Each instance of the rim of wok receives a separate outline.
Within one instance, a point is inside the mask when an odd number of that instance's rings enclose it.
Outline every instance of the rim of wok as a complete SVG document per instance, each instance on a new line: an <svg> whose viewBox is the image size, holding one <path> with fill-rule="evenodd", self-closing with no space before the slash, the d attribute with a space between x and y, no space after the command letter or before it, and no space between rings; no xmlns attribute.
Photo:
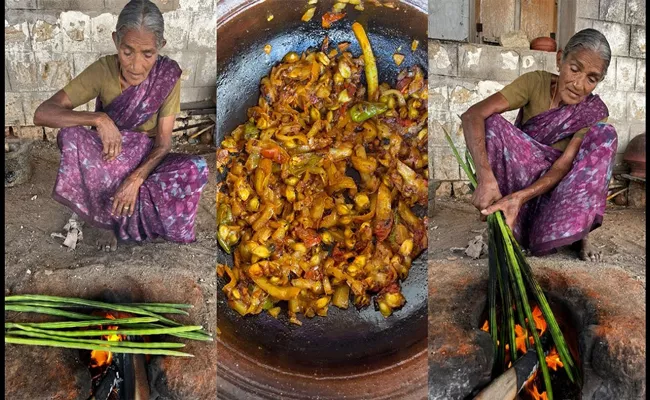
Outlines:
<svg viewBox="0 0 650 400"><path fill-rule="evenodd" d="M403 398L421 398L421 388L426 386L427 298L426 249L414 261L408 278L401 283L408 304L386 320L371 306L359 312L352 305L346 310L330 307L328 317L300 318L304 326L289 324L286 317L286 304L277 322L266 314L242 317L229 307L222 291L225 279L218 278L218 326L221 334L217 336L218 356L219 394L225 398L241 398L255 393L262 398L303 398L317 392L319 398L369 398L393 398L398 393ZM407 0L399 2L400 10L382 9L389 17L403 13L411 18L415 13L419 18L406 19L408 25L421 19L422 26L419 30L409 27L376 34L372 25L375 6L367 3L365 12L352 11L349 4L345 11L348 15L329 30L320 28L320 16L331 7L334 1L319 0L314 18L308 23L301 22L300 17L306 9L307 0L275 0L259 1L225 0L219 2L218 32L230 41L227 46L234 49L234 55L228 59L218 59L217 106L217 144L238 125L246 120L246 111L259 98L259 82L288 51L300 52L319 45L327 33L333 46L344 40L351 42L350 51L357 57L361 51L349 27L356 17L365 26L378 62L380 82L389 82L393 87L398 71L417 63L427 75L426 3L421 0ZM369 352L365 358L340 356L336 362L315 360L295 362L287 348L280 351L274 345L279 337L304 332L299 338L318 342L317 327L331 323L346 323L345 314L355 315L355 319L370 326L387 326L393 318L399 323L383 330L384 335L395 334L388 342L399 349L393 353ZM393 38L400 38L401 51L406 57L401 66L397 67L391 57L398 47L384 48L394 43L386 39L393 31L397 33ZM265 327L264 333L274 338L256 341L246 335L250 326ZM235 94L223 95L223 89L230 81L244 87ZM224 31L229 28L245 32L250 38L230 38ZM218 262L232 265L232 260L218 247ZM310 37L298 43L287 39L288 32ZM420 40L414 57L410 48L412 39ZM262 50L266 43L273 44L272 52L268 57ZM405 345L399 339L410 334L412 343ZM247 71L250 62L255 62L253 69L264 71L252 73ZM413 298L408 297L408 288L419 293ZM275 16L271 22L266 19L270 13ZM399 319L401 311L409 313ZM365 343L374 338L364 337Z"/></svg>

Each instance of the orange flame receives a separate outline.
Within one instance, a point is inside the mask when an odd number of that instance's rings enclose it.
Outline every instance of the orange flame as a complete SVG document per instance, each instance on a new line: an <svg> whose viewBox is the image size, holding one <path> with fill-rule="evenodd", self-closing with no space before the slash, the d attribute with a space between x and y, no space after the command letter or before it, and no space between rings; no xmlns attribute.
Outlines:
<svg viewBox="0 0 650 400"><path fill-rule="evenodd" d="M552 370L557 371L557 367L563 368L563 363L562 363L555 347L553 347L545 359L547 364L549 368L554 369Z"/></svg>
<svg viewBox="0 0 650 400"><path fill-rule="evenodd" d="M482 330L489 333L489 325L488 320L486 320L481 328L481 330Z"/></svg>
<svg viewBox="0 0 650 400"><path fill-rule="evenodd" d="M539 393L538 389L536 385L532 385L532 391L529 387L528 391L532 396L534 400L548 400L547 394L546 391Z"/></svg>
<svg viewBox="0 0 650 400"><path fill-rule="evenodd" d="M515 339L516 349L521 352L526 354L527 350L525 342L526 338L526 333L521 326L517 324L515 327L515 333L516 337ZM531 343L532 345L532 340Z"/></svg>
<svg viewBox="0 0 650 400"><path fill-rule="evenodd" d="M536 328L540 331L539 336L543 335L543 334L547 328L547 324L543 316L541 309L536 305L532 311L533 320L534 320Z"/></svg>
<svg viewBox="0 0 650 400"><path fill-rule="evenodd" d="M100 367L111 364L112 359L112 352L108 351L92 350L90 356L91 360L90 362L92 367ZM115 334L109 334L111 335L102 336L102 338L108 341L123 341L123 335ZM108 326L106 330L118 330L119 326ZM116 319L112 315L107 313L105 316L108 319ZM102 326L99 327L102 329Z"/></svg>

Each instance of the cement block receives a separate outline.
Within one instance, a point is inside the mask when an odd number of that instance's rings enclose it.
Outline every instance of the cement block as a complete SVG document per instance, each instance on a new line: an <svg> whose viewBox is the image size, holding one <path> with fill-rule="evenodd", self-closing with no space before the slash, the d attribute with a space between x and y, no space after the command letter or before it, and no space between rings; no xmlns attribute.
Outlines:
<svg viewBox="0 0 650 400"><path fill-rule="evenodd" d="M7 53L24 52L31 51L31 43L29 39L30 37L28 22L23 22L10 26L5 26L5 54Z"/></svg>
<svg viewBox="0 0 650 400"><path fill-rule="evenodd" d="M632 122L631 124L630 122L629 136L630 140L634 139L637 136L646 132L646 127L645 122Z"/></svg>
<svg viewBox="0 0 650 400"><path fill-rule="evenodd" d="M616 91L617 71L618 57L612 57L607 73L603 81L599 82L595 90L598 94L605 91Z"/></svg>
<svg viewBox="0 0 650 400"><path fill-rule="evenodd" d="M117 14L120 12L129 1L130 0L105 0L105 9L111 10ZM160 10L161 12L170 11L177 9L178 5L176 0L152 0Z"/></svg>
<svg viewBox="0 0 650 400"><path fill-rule="evenodd" d="M519 55L516 51L503 49L495 46L479 46L471 44L463 44L459 46L459 76L500 81L510 81L519 76Z"/></svg>
<svg viewBox="0 0 650 400"><path fill-rule="evenodd" d="M449 133L455 144L461 143L464 147L464 141L461 133L460 137L453 128L451 121L451 115L448 111L438 110L430 110L428 116L428 144L430 149L433 146L443 146L448 143L445 138L445 130ZM430 159L431 163L433 160L431 157Z"/></svg>
<svg viewBox="0 0 650 400"><path fill-rule="evenodd" d="M63 41L63 50L66 52L89 52L93 49L90 44L91 40L91 17L84 13L77 11L69 11L61 13L61 28L65 34L62 35Z"/></svg>
<svg viewBox="0 0 650 400"><path fill-rule="evenodd" d="M39 9L52 9L66 11L70 10L83 11L96 11L104 9L104 0L39 0Z"/></svg>
<svg viewBox="0 0 650 400"><path fill-rule="evenodd" d="M636 79L637 60L633 58L617 57L616 76L616 86L617 90L622 91L633 91L635 87Z"/></svg>
<svg viewBox="0 0 650 400"><path fill-rule="evenodd" d="M625 1L615 0L600 0L599 15L600 20L622 23L626 22L625 21L626 7Z"/></svg>
<svg viewBox="0 0 650 400"><path fill-rule="evenodd" d="M540 52L545 59L544 66L544 70L551 73L558 74L559 70L557 65L557 61L556 54L558 53L552 52Z"/></svg>
<svg viewBox="0 0 650 400"><path fill-rule="evenodd" d="M452 196L452 186L453 188L452 182L439 182L439 184L435 192L435 197L440 198L448 198Z"/></svg>
<svg viewBox="0 0 650 400"><path fill-rule="evenodd" d="M594 21L593 28L602 32L608 40L613 55L618 56L627 56L630 42L630 29L628 25L618 23L598 21Z"/></svg>
<svg viewBox="0 0 650 400"><path fill-rule="evenodd" d="M188 43L188 50L207 50L216 52L216 14L209 12L211 13L193 13L191 24L191 28L189 32Z"/></svg>
<svg viewBox="0 0 650 400"><path fill-rule="evenodd" d="M478 92L478 81L460 81L457 85L449 88L449 108L452 115L458 114L459 115L465 112L471 106L475 103L481 100L481 98Z"/></svg>
<svg viewBox="0 0 650 400"><path fill-rule="evenodd" d="M89 66L100 58L100 53L73 53L73 65L74 67L73 72L74 76L77 76Z"/></svg>
<svg viewBox="0 0 650 400"><path fill-rule="evenodd" d="M182 87L193 87L199 59L200 59L201 55L200 53L184 51L184 52L163 53L177 62L182 69L181 82ZM216 79L216 67L213 75L212 84L215 85Z"/></svg>
<svg viewBox="0 0 650 400"><path fill-rule="evenodd" d="M194 86L213 86L215 85L217 73L216 68L216 57L217 59L216 50L213 52L206 51L200 55L197 65L197 70L195 75Z"/></svg>
<svg viewBox="0 0 650 400"><path fill-rule="evenodd" d="M635 91L640 92L646 92L646 64L644 58L636 60L637 65L636 76Z"/></svg>
<svg viewBox="0 0 650 400"><path fill-rule="evenodd" d="M53 24L43 20L37 20L34 24L30 24L30 28L32 45L32 49L36 52L59 53L63 52L63 35L58 22Z"/></svg>
<svg viewBox="0 0 650 400"><path fill-rule="evenodd" d="M609 112L609 119L616 121L626 121L626 105L627 101L625 92L613 91L607 91L605 92L598 93L603 101L607 105Z"/></svg>
<svg viewBox="0 0 650 400"><path fill-rule="evenodd" d="M629 131L630 133L630 125L623 121L608 120L608 122L614 127L617 134L618 143L617 144L617 152L624 152L629 142L630 138Z"/></svg>
<svg viewBox="0 0 650 400"><path fill-rule="evenodd" d="M477 88L477 92L481 100L485 99L488 97L504 88L504 85L498 82L486 80L487 81L482 81L478 82Z"/></svg>
<svg viewBox="0 0 650 400"><path fill-rule="evenodd" d="M20 126L25 125L25 119L22 102L22 98L20 93L5 92L5 126Z"/></svg>
<svg viewBox="0 0 650 400"><path fill-rule="evenodd" d="M625 22L629 24L646 26L646 16L645 18L646 10L646 0L627 0L626 18Z"/></svg>
<svg viewBox="0 0 650 400"><path fill-rule="evenodd" d="M37 5L37 0L5 0L5 8L8 9L29 9L34 10L38 8Z"/></svg>
<svg viewBox="0 0 650 400"><path fill-rule="evenodd" d="M428 106L429 110L449 110L449 99L448 88L446 84L439 85L434 81L430 80L429 83Z"/></svg>
<svg viewBox="0 0 650 400"><path fill-rule="evenodd" d="M179 0L179 9L189 11L213 11L215 7L215 0Z"/></svg>
<svg viewBox="0 0 650 400"><path fill-rule="evenodd" d="M216 96L216 82L215 85L211 87L181 87L181 103L189 103L193 102L206 101L211 99Z"/></svg>
<svg viewBox="0 0 650 400"><path fill-rule="evenodd" d="M591 28L593 28L593 20L585 18L577 18L576 23L575 31L578 32L584 29Z"/></svg>
<svg viewBox="0 0 650 400"><path fill-rule="evenodd" d="M641 26L632 26L631 29L630 52L630 56L638 58L646 58L646 28Z"/></svg>
<svg viewBox="0 0 650 400"><path fill-rule="evenodd" d="M52 90L56 91L60 89L72 79L73 63L72 55L64 54L37 52L39 53L17 53L13 55L12 59L6 61L7 70L12 86L13 90L20 92Z"/></svg>
<svg viewBox="0 0 650 400"><path fill-rule="evenodd" d="M10 92L11 90L11 86L9 76L7 72L6 66L4 69L5 74L5 90L6 92Z"/></svg>
<svg viewBox="0 0 650 400"><path fill-rule="evenodd" d="M166 12L163 15L165 23L165 38L167 42L165 49L168 51L177 51L186 49L188 40L189 32L189 28L191 24L192 13L181 11Z"/></svg>
<svg viewBox="0 0 650 400"><path fill-rule="evenodd" d="M33 120L34 114L39 105L52 96L56 92L52 91L53 92L39 92L27 93L23 94L22 98L23 108L25 116L25 125L34 125Z"/></svg>
<svg viewBox="0 0 650 400"><path fill-rule="evenodd" d="M471 197L472 192L469 186L469 182L467 181L459 181L455 182L452 182L453 193L454 197L458 198Z"/></svg>
<svg viewBox="0 0 650 400"><path fill-rule="evenodd" d="M15 129L14 128L14 132L17 137L29 140L40 141L44 141L44 134L43 127L29 126L20 126Z"/></svg>
<svg viewBox="0 0 650 400"><path fill-rule="evenodd" d="M628 113L627 116L629 122L635 121L640 122L646 120L646 97L645 93L627 93L627 109Z"/></svg>
<svg viewBox="0 0 650 400"><path fill-rule="evenodd" d="M577 4L576 8L578 17L588 18L593 19L599 19L599 6L600 0L577 0Z"/></svg>
<svg viewBox="0 0 650 400"><path fill-rule="evenodd" d="M428 46L429 74L436 75L453 76L457 76L458 72L458 45L454 43L443 43L439 41L430 39L428 42Z"/></svg>
<svg viewBox="0 0 650 400"><path fill-rule="evenodd" d="M447 146L436 146L429 150L429 155L433 157L434 179L437 179L447 181L453 181L460 180L460 167L451 149ZM464 153L464 148L458 150Z"/></svg>
<svg viewBox="0 0 650 400"><path fill-rule="evenodd" d="M112 33L115 29L117 21L117 16L109 13L103 13L91 19L91 51L101 53L116 53L116 48L112 38Z"/></svg>
<svg viewBox="0 0 650 400"><path fill-rule="evenodd" d="M518 50L520 57L519 71L521 75L528 72L545 69L546 57L545 52L530 50Z"/></svg>

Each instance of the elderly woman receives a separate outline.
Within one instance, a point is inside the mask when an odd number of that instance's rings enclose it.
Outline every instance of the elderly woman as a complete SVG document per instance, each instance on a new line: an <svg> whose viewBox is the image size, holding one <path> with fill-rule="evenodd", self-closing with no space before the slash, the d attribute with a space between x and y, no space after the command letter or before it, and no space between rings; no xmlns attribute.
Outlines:
<svg viewBox="0 0 650 400"><path fill-rule="evenodd" d="M176 62L158 53L165 44L163 16L157 6L147 0L131 0L118 16L116 30L112 35L118 54L102 57L91 65L65 87L39 106L34 117L35 124L60 129L57 140L62 155L53 194L54 199L68 207L91 225L105 230L101 244L107 251L116 249L117 239L139 241L158 238L185 243L195 240L194 223L201 192L208 179L208 171L205 160L201 157L170 153L175 116L180 110L180 82L181 70ZM95 112L72 111L77 107L96 98Z"/></svg>
<svg viewBox="0 0 650 400"><path fill-rule="evenodd" d="M476 164L478 184L471 201L485 215L502 210L519 243L535 255L549 254L564 245L579 244L580 259L598 261L601 255L588 244L588 233L602 224L608 184L617 147L617 136L613 127L605 122L608 116L608 109L601 99L592 92L605 77L611 58L610 46L602 33L593 29L585 29L575 34L556 55L558 75L543 71L535 71L524 74L498 92L472 106L462 116L462 124L468 148ZM520 108L515 125L511 124L498 114Z"/></svg>

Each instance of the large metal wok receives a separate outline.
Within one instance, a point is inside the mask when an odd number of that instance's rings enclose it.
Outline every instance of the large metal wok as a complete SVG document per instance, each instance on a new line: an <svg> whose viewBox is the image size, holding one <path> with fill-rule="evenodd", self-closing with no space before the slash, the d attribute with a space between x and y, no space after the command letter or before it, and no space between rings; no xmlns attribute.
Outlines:
<svg viewBox="0 0 650 400"><path fill-rule="evenodd" d="M266 314L242 317L229 307L221 290L226 281L218 278L218 398L223 399L341 399L424 399L427 392L427 267L425 251L414 261L408 279L401 283L407 302L403 308L385 320L372 306L360 311L351 306L347 311L331 307L327 316L310 319L300 316L303 326L289 324L284 314L277 320ZM246 121L246 110L258 101L260 80L289 51L301 52L310 47L319 47L326 34L334 44L348 40L352 54L361 55L361 50L351 30L351 23L358 20L366 29L377 60L380 81L394 84L399 70L392 57L399 47L406 57L400 68L417 64L427 71L427 6L425 0L397 0L398 10L367 4L364 12L355 11L350 5L345 10L347 17L326 30L321 27L321 15L332 8L333 1L319 0L314 18L307 24L300 19L306 8L307 0L271 0L261 1L219 0L217 28L217 144L238 125ZM232 265L232 260L219 248L218 261ZM420 43L416 52L412 54L410 47L414 38ZM267 43L273 47L268 56L263 50Z"/></svg>

